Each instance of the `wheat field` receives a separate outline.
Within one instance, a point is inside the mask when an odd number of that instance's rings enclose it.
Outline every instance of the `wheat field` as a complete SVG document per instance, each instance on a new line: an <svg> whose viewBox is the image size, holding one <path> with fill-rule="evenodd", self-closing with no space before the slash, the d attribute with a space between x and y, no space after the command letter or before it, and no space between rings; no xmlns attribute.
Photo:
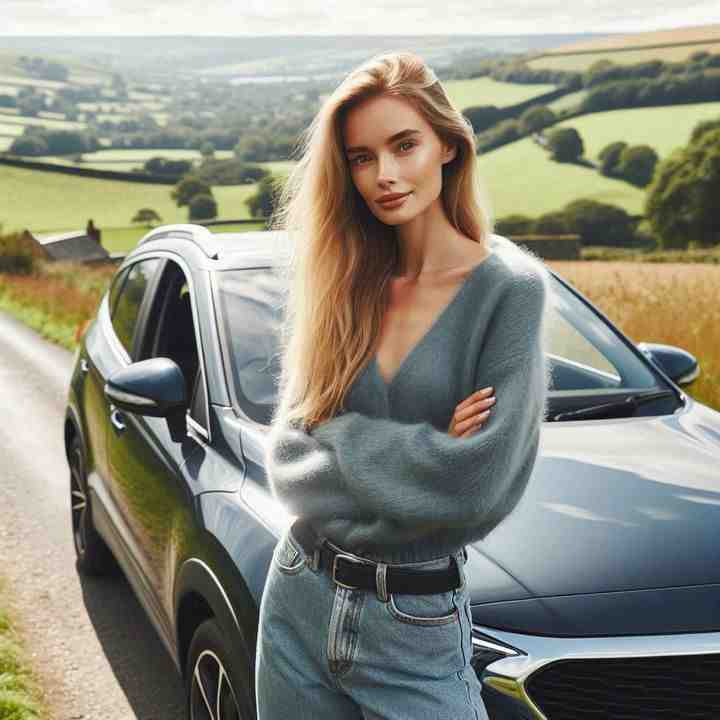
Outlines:
<svg viewBox="0 0 720 720"><path fill-rule="evenodd" d="M634 342L652 342L678 346L694 355L700 364L700 375L692 384L682 388L694 399L720 411L720 266L711 264L665 263L555 261L547 260L546 264L568 281L599 308L618 327Z"/></svg>

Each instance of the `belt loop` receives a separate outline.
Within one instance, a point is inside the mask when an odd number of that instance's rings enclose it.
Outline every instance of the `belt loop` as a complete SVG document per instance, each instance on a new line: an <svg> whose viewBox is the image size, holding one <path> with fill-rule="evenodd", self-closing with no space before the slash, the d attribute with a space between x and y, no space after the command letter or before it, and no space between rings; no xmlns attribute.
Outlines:
<svg viewBox="0 0 720 720"><path fill-rule="evenodd" d="M306 556L306 563L309 568L315 572L317 572L319 567L320 561L320 552L319 548L315 547L312 553Z"/></svg>
<svg viewBox="0 0 720 720"><path fill-rule="evenodd" d="M389 599L387 591L387 564L381 562L377 562L376 571L376 578L377 596L380 601L384 603L387 603Z"/></svg>

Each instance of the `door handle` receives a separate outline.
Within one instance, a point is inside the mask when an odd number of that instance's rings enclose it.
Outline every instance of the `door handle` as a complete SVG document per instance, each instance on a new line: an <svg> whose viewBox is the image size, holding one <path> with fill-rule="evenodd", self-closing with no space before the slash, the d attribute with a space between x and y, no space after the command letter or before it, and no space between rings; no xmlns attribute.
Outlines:
<svg viewBox="0 0 720 720"><path fill-rule="evenodd" d="M119 431L124 431L126 427L125 423L123 421L124 416L120 410L113 405L110 405L111 409L110 418L112 425Z"/></svg>

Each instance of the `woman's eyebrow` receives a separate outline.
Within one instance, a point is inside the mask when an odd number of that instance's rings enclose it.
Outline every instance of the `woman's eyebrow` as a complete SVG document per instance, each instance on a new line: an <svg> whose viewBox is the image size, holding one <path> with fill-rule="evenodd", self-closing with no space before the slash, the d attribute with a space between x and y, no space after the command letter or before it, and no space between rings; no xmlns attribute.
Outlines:
<svg viewBox="0 0 720 720"><path fill-rule="evenodd" d="M388 144L405 137L415 134L419 134L422 132L418 129L405 129L389 137L386 142ZM346 148L346 152L349 153L368 150L369 148L366 146L355 146Z"/></svg>

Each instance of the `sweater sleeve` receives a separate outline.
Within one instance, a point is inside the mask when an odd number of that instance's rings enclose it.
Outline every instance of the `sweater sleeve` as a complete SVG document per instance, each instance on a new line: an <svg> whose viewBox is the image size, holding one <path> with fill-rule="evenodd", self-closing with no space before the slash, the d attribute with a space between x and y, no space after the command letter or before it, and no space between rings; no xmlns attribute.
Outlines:
<svg viewBox="0 0 720 720"><path fill-rule="evenodd" d="M442 528L472 527L484 535L517 504L533 469L539 446L540 425L545 415L547 368L543 340L544 317L548 287L546 277L540 272L522 273L510 278L489 321L476 366L474 390L493 385L497 401L481 429L468 437L456 438L426 422L406 423L351 411L336 416L307 432L287 427L275 428L267 457L273 494L293 513L311 519L319 513L325 517L347 506L348 499L373 521L375 538L385 542L406 542Z"/></svg>

